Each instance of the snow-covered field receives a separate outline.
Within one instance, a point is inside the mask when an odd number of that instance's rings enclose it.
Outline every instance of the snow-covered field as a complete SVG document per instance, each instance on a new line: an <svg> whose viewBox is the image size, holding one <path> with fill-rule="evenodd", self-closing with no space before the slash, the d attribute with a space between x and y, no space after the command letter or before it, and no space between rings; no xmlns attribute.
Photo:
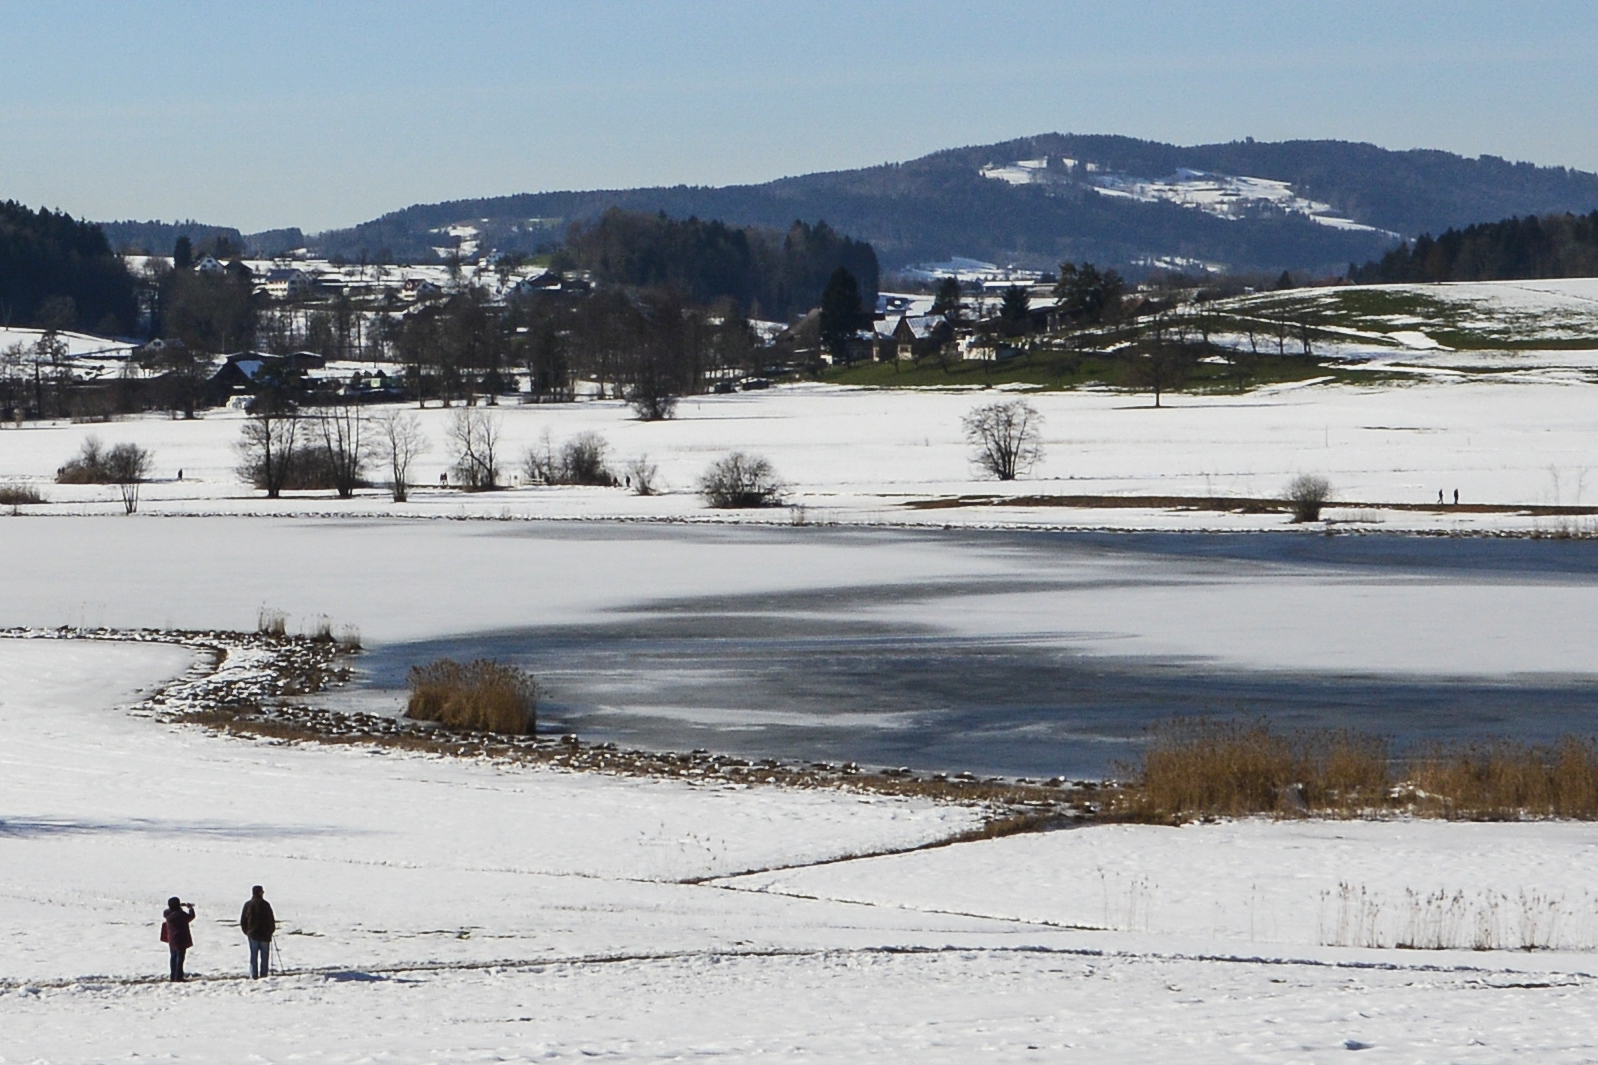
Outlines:
<svg viewBox="0 0 1598 1065"><path fill-rule="evenodd" d="M645 456L658 467L667 492L647 499L618 489L529 487L472 495L436 486L450 464L447 410L419 411L431 445L411 477L421 487L407 504L395 505L375 488L343 502L326 493L295 493L275 502L242 484L234 471L242 414L216 411L190 423L151 416L98 425L43 423L0 430L0 481L31 481L51 500L29 513L115 513L122 509L114 487L52 485L53 473L93 434L109 444L133 439L155 452L155 481L143 489L143 514L220 513L385 516L595 518L789 522L794 511L717 512L706 509L692 490L706 465L732 448L767 456L810 521L880 524L1237 530L1286 527L1286 515L1148 508L1092 509L1034 505L912 509L908 502L964 495L1147 495L1277 497L1298 472L1329 476L1338 499L1350 504L1428 504L1458 489L1461 502L1518 506L1598 504L1598 484L1588 484L1594 461L1593 385L1583 377L1529 372L1487 379L1445 374L1367 387L1318 383L1259 389L1244 395L1171 396L1159 411L1144 396L1097 390L1033 394L1027 398L1044 414L1046 457L1030 478L1007 484L977 478L961 430L961 418L977 405L1006 397L1007 392L869 390L813 385L684 400L674 420L642 424L618 401L497 408L506 477L515 485L522 454L548 434L557 446L581 431L601 432L617 465ZM1518 514L1386 510L1350 505L1328 514L1346 527L1403 531L1557 530L1573 522Z"/></svg>
<svg viewBox="0 0 1598 1065"><path fill-rule="evenodd" d="M1590 1061L1598 997L1590 956L1598 831L1586 825L1247 823L1182 828L1101 827L848 861L827 859L912 846L971 823L973 812L916 801L586 776L366 750L229 740L128 715L115 705L188 667L185 652L166 646L0 640L0 1062L383 1062L752 1059L851 1061L1324 1061L1361 1049L1373 1061ZM1493 926L1511 948L1530 919L1554 951L1393 950L1408 928L1407 893L1463 892L1466 917L1439 910L1436 929L1475 929L1482 900L1498 899ZM251 983L235 914L256 881L276 905L285 975ZM199 908L189 985L161 983L165 960L156 932L161 900L176 892Z"/></svg>
<svg viewBox="0 0 1598 1065"><path fill-rule="evenodd" d="M0 639L0 1062L397 1062L577 1060L1325 1061L1359 1050L1372 1061L1589 1061L1598 1056L1598 828L1582 824L1240 823L1167 828L1107 826L910 851L975 824L974 809L843 793L612 778L366 750L221 739L119 709L192 662L171 646ZM1045 414L1048 457L1033 479L1007 486L972 478L958 424L963 413L1004 393L870 391L808 386L685 401L676 421L643 425L617 403L501 408L502 454L595 429L622 461L648 454L670 492L528 487L475 495L429 487L401 506L372 490L344 503L319 492L266 502L233 474L240 415L0 428L0 482L35 482L52 500L1 518L0 624L252 628L259 606L283 609L297 630L325 615L378 647L701 611L715 602L753 627L796 619L1063 653L1253 670L1474 678L1490 684L1597 676L1589 572L1580 559L1455 557L1385 570L1368 558L1307 554L1318 539L1250 537L1284 547L1234 554L979 532L980 526L1257 530L1287 528L1283 515L1019 506L913 510L905 502L972 494L1276 495L1295 472L1326 473L1344 498L1343 529L1588 532L1579 519L1378 509L1461 489L1462 503L1592 504L1593 386L1583 375L1520 373L1487 379L1439 374L1381 388L1318 384L1231 396L1179 396L1158 412L1141 397L1092 390L1029 396ZM690 488L705 464L732 447L767 455L802 511L730 515L704 509ZM107 488L49 483L89 433L154 449L157 478L130 519ZM258 881L279 910L285 976L249 983L236 910ZM167 987L155 921L173 892L198 903L196 983ZM433 445L414 479L437 484L449 411L420 412ZM1461 541L1471 552L1545 545ZM843 527L736 528L801 520ZM770 708L690 706L702 716Z"/></svg>

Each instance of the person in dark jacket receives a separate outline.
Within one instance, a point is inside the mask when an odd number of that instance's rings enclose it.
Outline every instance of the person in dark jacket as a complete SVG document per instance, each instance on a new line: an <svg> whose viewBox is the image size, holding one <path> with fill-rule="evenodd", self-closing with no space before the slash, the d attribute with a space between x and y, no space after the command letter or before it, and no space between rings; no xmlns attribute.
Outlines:
<svg viewBox="0 0 1598 1065"><path fill-rule="evenodd" d="M250 974L252 979L269 976L269 964L270 942L275 930L275 916L269 902L265 900L263 886L257 885L252 888L252 898L245 903L241 914L240 925L249 942L250 952Z"/></svg>
<svg viewBox="0 0 1598 1065"><path fill-rule="evenodd" d="M181 982L185 980L184 963L186 951L193 946L190 924L196 916L193 903L185 904L176 896L169 898L167 908L163 915L161 939L168 944L170 956L170 981Z"/></svg>

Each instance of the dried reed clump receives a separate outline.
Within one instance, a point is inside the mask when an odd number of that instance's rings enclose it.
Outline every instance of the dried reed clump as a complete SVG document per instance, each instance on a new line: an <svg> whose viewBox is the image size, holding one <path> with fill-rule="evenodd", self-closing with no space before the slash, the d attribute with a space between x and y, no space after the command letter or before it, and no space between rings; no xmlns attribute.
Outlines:
<svg viewBox="0 0 1598 1065"><path fill-rule="evenodd" d="M533 733L536 722L536 684L533 677L521 669L488 659L479 659L465 665L449 659L441 659L428 665L411 667L409 681L411 692L405 716L413 719L439 722L453 727L512 734Z"/></svg>
<svg viewBox="0 0 1598 1065"><path fill-rule="evenodd" d="M1390 785L1388 752L1384 740L1350 731L1317 731L1287 737L1272 732L1264 722L1222 722L1203 719L1177 719L1154 727L1141 765L1132 768L1133 782L1122 791L1118 812L1138 818L1165 819L1194 814L1237 815L1256 813L1301 814L1313 811L1352 811L1386 804Z"/></svg>
<svg viewBox="0 0 1598 1065"><path fill-rule="evenodd" d="M23 505L40 504L46 501L43 495L33 486L20 483L0 484L0 506L6 506L17 507Z"/></svg>
<svg viewBox="0 0 1598 1065"><path fill-rule="evenodd" d="M1543 746L1505 739L1432 745L1401 762L1391 759L1385 739L1350 730L1319 730L1285 735L1273 732L1266 723L1178 719L1154 726L1142 762L1127 768L1128 781L1105 800L1108 814L1138 820L1169 820L1195 816L1354 814L1388 809L1428 816L1475 820L1550 817L1598 819L1598 740L1568 736Z"/></svg>
<svg viewBox="0 0 1598 1065"><path fill-rule="evenodd" d="M1526 816L1554 816L1590 819L1598 817L1598 744L1591 739L1566 736L1548 745L1531 745L1505 740L1475 743L1457 747L1432 746L1411 761L1405 790L1410 801L1441 816L1475 819L1515 819Z"/></svg>

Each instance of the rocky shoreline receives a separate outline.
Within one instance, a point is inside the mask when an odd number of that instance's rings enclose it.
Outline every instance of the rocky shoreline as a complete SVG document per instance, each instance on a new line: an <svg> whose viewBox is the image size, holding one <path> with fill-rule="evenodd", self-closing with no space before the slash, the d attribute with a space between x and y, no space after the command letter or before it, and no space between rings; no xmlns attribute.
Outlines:
<svg viewBox="0 0 1598 1065"><path fill-rule="evenodd" d="M200 656L192 670L128 708L132 714L163 722L196 726L215 732L270 741L363 745L503 763L538 764L567 770L676 779L706 786L832 788L886 795L910 796L983 807L984 826L960 839L989 837L1077 824L1097 818L1103 785L1098 781L983 777L970 773L919 772L908 767L863 767L856 764L774 759L745 759L701 749L685 752L652 751L588 742L573 734L516 736L467 730L368 713L335 711L309 705L302 699L348 682L355 650L331 638L215 630L65 628L0 630L0 638L160 643L191 648Z"/></svg>

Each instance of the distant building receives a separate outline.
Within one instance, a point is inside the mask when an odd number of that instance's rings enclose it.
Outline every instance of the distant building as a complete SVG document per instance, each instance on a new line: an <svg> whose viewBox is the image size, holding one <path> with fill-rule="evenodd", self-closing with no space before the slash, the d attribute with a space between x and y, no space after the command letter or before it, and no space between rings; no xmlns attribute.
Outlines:
<svg viewBox="0 0 1598 1065"><path fill-rule="evenodd" d="M263 287L270 296L280 299L303 297L309 293L311 286L310 279L306 273L296 268L278 268L270 271L265 280Z"/></svg>
<svg viewBox="0 0 1598 1065"><path fill-rule="evenodd" d="M553 271L546 271L538 275L520 279L507 288L507 296L523 297L545 292L560 290L563 282L561 275Z"/></svg>
<svg viewBox="0 0 1598 1065"><path fill-rule="evenodd" d="M206 255L193 264L193 270L197 273L212 275L219 275L225 272L225 266L213 256Z"/></svg>
<svg viewBox="0 0 1598 1065"><path fill-rule="evenodd" d="M876 347L875 358L879 361L910 361L935 352L952 337L953 331L944 315L903 315L876 323Z"/></svg>

